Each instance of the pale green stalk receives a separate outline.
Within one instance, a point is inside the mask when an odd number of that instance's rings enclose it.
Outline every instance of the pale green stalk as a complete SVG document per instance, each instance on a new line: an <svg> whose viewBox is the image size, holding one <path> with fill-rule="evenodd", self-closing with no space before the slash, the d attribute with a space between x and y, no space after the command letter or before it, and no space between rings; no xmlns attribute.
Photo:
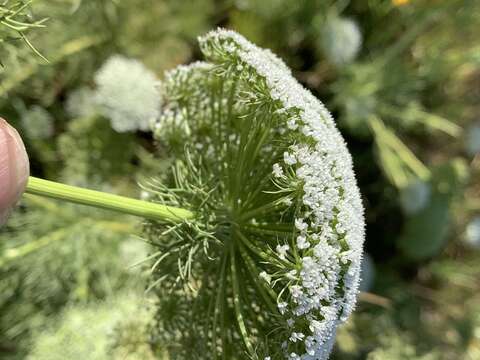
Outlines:
<svg viewBox="0 0 480 360"><path fill-rule="evenodd" d="M188 210L125 197L97 191L67 185L33 177L30 177L26 189L26 193L47 197L70 202L114 211L141 217L146 219L178 222L194 218L194 213Z"/></svg>

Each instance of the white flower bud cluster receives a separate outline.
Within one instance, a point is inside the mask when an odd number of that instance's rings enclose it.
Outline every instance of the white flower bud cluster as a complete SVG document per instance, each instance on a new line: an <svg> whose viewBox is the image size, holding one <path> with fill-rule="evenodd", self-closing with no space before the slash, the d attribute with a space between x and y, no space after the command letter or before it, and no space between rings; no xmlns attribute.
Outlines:
<svg viewBox="0 0 480 360"><path fill-rule="evenodd" d="M269 51L257 47L235 32L224 30L217 30L200 39L201 48L208 59L214 62L223 54L243 68L248 68L266 83L269 94L259 93L259 97L267 95L285 111L285 134L295 134L296 141L283 155L283 160L273 165L272 178L281 177L288 169L294 169L296 176L304 184L301 210L295 220L296 235L295 250L287 243L278 245L276 250L280 259L299 262L302 268L296 276L296 283L289 282L288 291L283 293L277 304L279 312L291 321L290 335L283 344L283 351L287 359L327 359L333 345L337 326L347 318L354 308L358 290L364 232L363 209L352 166L352 161L345 144L330 115L321 102L305 89L294 79L284 63Z"/></svg>
<svg viewBox="0 0 480 360"><path fill-rule="evenodd" d="M198 78L202 72L211 70L211 65L203 62L196 62L189 65L181 65L170 71L166 72L165 77L160 87L161 93L168 94L169 102L163 103L160 116L151 122L151 127L157 138L162 139L178 136L187 139L192 140L190 126L187 120L186 109L179 106L179 102L190 101L195 98L198 102L195 114L210 114L210 109L209 100L206 94L199 91L195 84L203 80ZM188 99L183 99L181 91L185 86L189 88L190 93ZM210 138L203 138L203 142L209 142ZM204 143L199 143L195 145L203 147ZM212 152L213 149L209 146L208 151ZM189 87L187 84L193 84Z"/></svg>
<svg viewBox="0 0 480 360"><path fill-rule="evenodd" d="M101 68L96 74L95 81L97 86L96 93L96 102L100 106L102 114L111 120L112 128L118 132L127 132L139 130L148 130L151 122L159 116L160 101L159 86L159 82L154 73L147 69L141 62L116 55L110 58Z"/></svg>

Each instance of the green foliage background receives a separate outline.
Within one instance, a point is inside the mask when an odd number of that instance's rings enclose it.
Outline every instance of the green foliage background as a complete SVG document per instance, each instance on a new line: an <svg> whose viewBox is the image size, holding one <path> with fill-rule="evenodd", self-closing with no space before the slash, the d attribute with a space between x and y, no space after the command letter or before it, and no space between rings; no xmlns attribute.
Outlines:
<svg viewBox="0 0 480 360"><path fill-rule="evenodd" d="M480 120L480 2L472 0L405 1L259 0L52 0L6 1L0 7L0 113L24 135L34 175L137 197L136 174L145 174L164 165L153 161L154 144L149 133L118 134L78 94L92 87L95 72L110 55L119 54L139 59L161 78L164 70L199 59L196 37L218 26L232 28L263 47L271 48L291 67L296 78L322 100L333 113L353 155L356 173L364 198L367 220L366 252L371 256L369 287L361 294L357 312L339 332L333 359L480 359L480 246L467 243L469 221L480 215L480 155L466 147L472 129ZM146 270L141 266L129 267L148 255L147 245L129 235L140 229L135 219L26 196L10 221L0 232L0 359L61 359L61 348L73 346L66 358L163 359L169 356L152 344L148 331L150 313L144 295ZM343 18L355 21L362 39L359 49L350 60L338 62L343 27L330 25ZM91 318L100 322L84 338L99 345L82 345L74 334L87 330ZM144 316L141 321L128 315L136 308ZM428 194L415 192L420 182Z"/></svg>

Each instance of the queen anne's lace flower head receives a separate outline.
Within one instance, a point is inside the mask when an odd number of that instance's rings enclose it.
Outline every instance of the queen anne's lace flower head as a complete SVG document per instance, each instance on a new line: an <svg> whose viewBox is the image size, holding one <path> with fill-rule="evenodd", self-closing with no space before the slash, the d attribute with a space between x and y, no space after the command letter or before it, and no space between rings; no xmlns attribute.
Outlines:
<svg viewBox="0 0 480 360"><path fill-rule="evenodd" d="M160 95L158 91L159 82L156 78L154 73L147 69L139 60L129 59L119 55L115 55L108 59L101 69L96 73L95 80L97 86L96 95L96 101L100 107L103 115L110 119L111 123L113 129L119 132L126 132L138 130L147 130L151 121L155 120L158 116L160 103L159 104Z"/></svg>
<svg viewBox="0 0 480 360"><path fill-rule="evenodd" d="M166 74L162 89L164 106L158 122L154 124L155 135L176 159L171 176L163 176L163 185L153 180L149 187L153 195L166 204L189 206L197 211L197 221L159 231L157 223L147 228L147 233L162 255L154 267L161 285L160 294L168 287L176 300L160 300L160 307L165 309L161 316L176 317L177 324L184 320L188 325L169 340L186 344L194 357L211 359L221 355L234 359L327 359L333 345L337 326L348 318L354 307L358 290L364 232L363 208L352 168L352 160L331 116L320 101L298 83L284 63L268 50L260 49L235 32L219 29L200 38L200 47L208 62L182 66ZM171 322L160 320L161 333L172 333Z"/></svg>

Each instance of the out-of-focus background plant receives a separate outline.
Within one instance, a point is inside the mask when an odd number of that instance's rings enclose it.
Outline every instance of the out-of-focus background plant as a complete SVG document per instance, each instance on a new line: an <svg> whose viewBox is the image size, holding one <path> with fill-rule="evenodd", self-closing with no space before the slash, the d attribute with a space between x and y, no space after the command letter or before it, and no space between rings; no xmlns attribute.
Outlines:
<svg viewBox="0 0 480 360"><path fill-rule="evenodd" d="M163 71L199 58L196 37L217 26L232 28L263 47L271 48L294 70L294 75L332 110L353 157L366 208L367 236L362 288L357 312L339 332L333 359L480 359L480 104L480 2L473 0L416 1L214 0L82 0L0 1L0 114L18 128L27 143L33 175L136 197L141 196L136 183L139 176L165 165L156 163L151 155L155 147L145 124L157 115L154 86L162 77ZM150 252L148 245L132 236L139 226L134 219L26 196L10 221L0 232L0 359L169 359L166 353L151 343L155 340L149 332L152 305L143 294L147 286L142 261Z"/></svg>

